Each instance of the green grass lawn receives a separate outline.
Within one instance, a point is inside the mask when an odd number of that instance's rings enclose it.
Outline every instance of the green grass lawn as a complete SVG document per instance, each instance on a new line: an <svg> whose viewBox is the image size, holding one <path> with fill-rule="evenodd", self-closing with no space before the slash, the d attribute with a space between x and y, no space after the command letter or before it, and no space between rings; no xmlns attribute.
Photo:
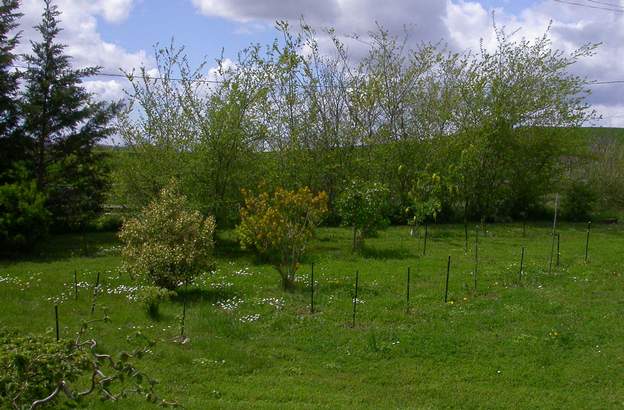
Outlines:
<svg viewBox="0 0 624 410"><path fill-rule="evenodd" d="M520 225L489 225L487 237L480 237L478 290L473 290L474 236L471 231L469 252L464 255L464 232L461 226L431 226L427 256L422 256L422 240L408 237L408 227L393 227L366 241L367 249L362 256L351 255L349 229L321 228L300 271L300 290L291 294L281 292L278 272L237 248L232 231L220 233L218 244L218 271L161 308L162 318L153 321L127 297L133 283L121 273L118 245L113 234L91 234L88 239L94 256L80 257L80 236L53 237L34 257L0 263L0 325L23 332L54 335L54 303L59 302L62 336L72 336L81 320L90 318L91 288L98 271L102 273L103 294L99 297L95 316L107 308L113 323L97 325L94 331L104 352L128 348L125 336L139 329L157 341L152 354L136 363L160 382L158 393L191 409L222 408L579 408L621 408L624 404L624 277L624 232L619 226L593 226L590 242L590 263L585 263L585 225L561 226L561 264L549 274L550 229L546 224L529 227L525 238ZM188 300L186 328L190 341L184 345L171 342L178 333L183 296ZM153 408L136 398L120 404L90 400L90 408ZM315 262L316 314L309 314L308 276L311 262ZM353 280L358 269L360 282L356 328L351 328ZM411 267L411 310L406 312L406 268ZM452 256L448 303L444 303L447 256ZM73 298L73 273L76 269L81 286L77 303ZM526 246L524 278L518 280L521 247Z"/></svg>

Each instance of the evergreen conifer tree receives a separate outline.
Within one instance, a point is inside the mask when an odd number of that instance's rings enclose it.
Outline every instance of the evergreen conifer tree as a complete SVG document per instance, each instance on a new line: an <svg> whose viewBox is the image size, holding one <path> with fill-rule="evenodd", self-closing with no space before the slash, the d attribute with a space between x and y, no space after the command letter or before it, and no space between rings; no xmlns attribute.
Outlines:
<svg viewBox="0 0 624 410"><path fill-rule="evenodd" d="M21 106L24 133L31 141L30 157L38 189L47 194L47 209L51 212L57 229L79 229L100 210L108 184L108 175L102 151L97 149L96 144L111 135L115 131L110 123L120 108L120 104L95 101L90 93L84 88L83 79L96 75L101 67L73 69L71 65L71 57L65 53L65 46L56 41L61 30L59 23L60 12L52 0L46 0L41 23L35 27L43 39L39 42L32 42L32 54L23 56L28 66L24 74L25 90Z"/></svg>
<svg viewBox="0 0 624 410"><path fill-rule="evenodd" d="M19 5L19 0L0 0L0 183L7 182L8 175L6 174L18 160L23 159L24 153L22 142L16 134L19 116L17 107L19 74L13 67L16 56L14 50L19 41L19 34L12 34L13 30L18 27L18 21L21 15L18 11Z"/></svg>

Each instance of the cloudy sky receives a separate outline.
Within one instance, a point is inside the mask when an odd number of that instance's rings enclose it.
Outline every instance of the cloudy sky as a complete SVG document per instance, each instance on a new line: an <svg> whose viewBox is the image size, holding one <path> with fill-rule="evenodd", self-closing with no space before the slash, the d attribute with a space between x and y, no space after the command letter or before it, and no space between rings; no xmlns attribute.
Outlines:
<svg viewBox="0 0 624 410"><path fill-rule="evenodd" d="M450 46L459 50L478 47L481 37L487 43L492 40L491 13L495 11L497 23L510 29L521 28L518 35L532 38L542 34L552 20L552 38L556 47L569 51L587 42L602 42L598 55L581 63L575 70L591 79L599 81L623 81L618 84L594 85L591 102L604 118L596 125L624 127L624 0L319 0L56 0L62 14L62 41L67 44L76 66L99 65L108 73L119 73L119 69L129 70L142 66L152 67L153 45L169 43L173 37L177 44L184 45L192 59L199 63L204 56L211 62L220 55L223 47L226 57L232 57L251 42L269 43L275 36L273 22L277 19L297 20L302 14L308 23L316 27L334 27L339 34L365 34L374 28L377 21L392 32L400 33L405 26L409 27L413 41L446 41ZM28 51L28 40L37 39L32 28L40 19L43 0L22 0L23 53ZM124 85L124 80L103 76L87 84L91 90L103 98L121 98Z"/></svg>

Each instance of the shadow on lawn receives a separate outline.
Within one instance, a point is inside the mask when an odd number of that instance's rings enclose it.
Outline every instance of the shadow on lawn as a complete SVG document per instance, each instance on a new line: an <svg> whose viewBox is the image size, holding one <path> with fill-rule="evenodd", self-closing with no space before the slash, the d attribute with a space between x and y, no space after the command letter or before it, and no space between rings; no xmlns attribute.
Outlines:
<svg viewBox="0 0 624 410"><path fill-rule="evenodd" d="M117 252L116 248L120 245L116 232L90 232L85 235L77 234L71 234L51 235L39 243L30 252L14 253L0 252L0 265L8 265L19 262L50 262L68 259L78 257L97 257Z"/></svg>
<svg viewBox="0 0 624 410"><path fill-rule="evenodd" d="M381 249L368 246L364 246L361 251L361 255L365 258L370 259L379 259L383 260L390 259L406 259L410 257L409 249L405 248L389 248Z"/></svg>
<svg viewBox="0 0 624 410"><path fill-rule="evenodd" d="M251 254L249 251L242 249L239 242L236 237L217 234L215 236L215 257L231 257L236 258Z"/></svg>
<svg viewBox="0 0 624 410"><path fill-rule="evenodd" d="M184 289L184 288L177 290L177 295L170 300L176 303L183 303L186 298L187 303L205 302L214 303L220 300L228 299L236 295L235 293L227 289L206 289L191 287L193 288Z"/></svg>

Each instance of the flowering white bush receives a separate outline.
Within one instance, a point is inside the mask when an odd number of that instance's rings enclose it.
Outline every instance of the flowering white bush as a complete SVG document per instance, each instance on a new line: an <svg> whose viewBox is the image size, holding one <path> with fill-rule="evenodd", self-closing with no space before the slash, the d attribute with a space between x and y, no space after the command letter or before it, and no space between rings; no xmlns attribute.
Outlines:
<svg viewBox="0 0 624 410"><path fill-rule="evenodd" d="M160 193L158 197L144 209L139 217L125 221L119 235L124 245L122 252L124 266L131 274L147 278L150 283L166 289L174 289L204 270L214 268L214 259L212 254L214 246L213 237L216 222L212 216L205 218L197 211L190 210L186 197L179 192L176 181L172 180Z"/></svg>

